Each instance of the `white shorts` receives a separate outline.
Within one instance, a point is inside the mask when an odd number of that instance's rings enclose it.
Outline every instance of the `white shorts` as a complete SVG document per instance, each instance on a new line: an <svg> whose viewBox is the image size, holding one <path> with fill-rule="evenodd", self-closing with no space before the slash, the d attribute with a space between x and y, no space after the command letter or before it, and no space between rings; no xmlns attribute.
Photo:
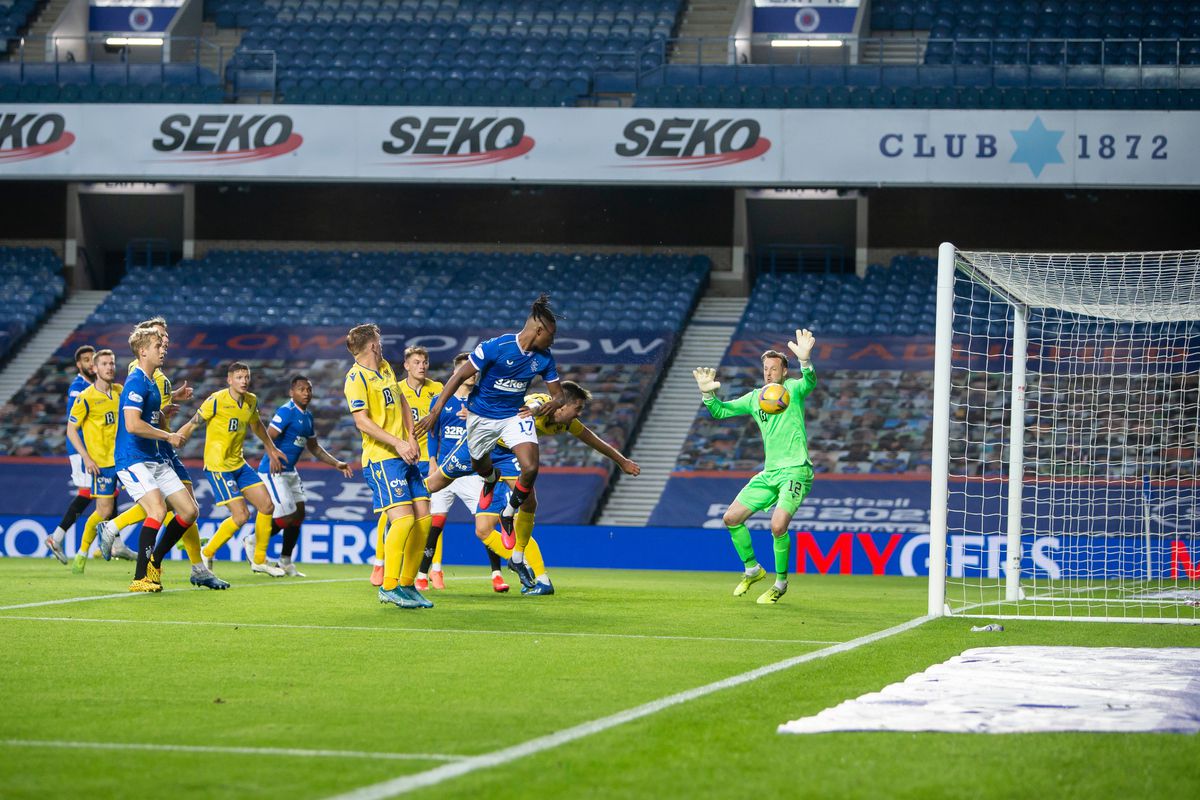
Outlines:
<svg viewBox="0 0 1200 800"><path fill-rule="evenodd" d="M499 440L503 439L505 445L510 449L516 445L524 443L538 444L535 420L532 416L523 418L515 416L504 419L490 419L474 414L468 414L466 435L469 453L473 459L481 459L492 451Z"/></svg>
<svg viewBox="0 0 1200 800"><path fill-rule="evenodd" d="M80 489L91 489L92 483L92 477L84 468L81 454L73 454L69 456L71 468L71 479L74 486Z"/></svg>
<svg viewBox="0 0 1200 800"><path fill-rule="evenodd" d="M470 512L474 515L483 486L483 480L478 474L472 474L455 479L449 486L438 491L431 496L431 515L445 514L451 509L455 497L461 500Z"/></svg>
<svg viewBox="0 0 1200 800"><path fill-rule="evenodd" d="M171 464L154 461L137 463L117 472L118 478L132 500L136 502L149 492L157 489L166 498L186 489Z"/></svg>
<svg viewBox="0 0 1200 800"><path fill-rule="evenodd" d="M259 473L262 478L274 505L274 516L278 518L288 516L294 513L297 509L298 504L306 501L304 486L297 471L293 470L279 474Z"/></svg>

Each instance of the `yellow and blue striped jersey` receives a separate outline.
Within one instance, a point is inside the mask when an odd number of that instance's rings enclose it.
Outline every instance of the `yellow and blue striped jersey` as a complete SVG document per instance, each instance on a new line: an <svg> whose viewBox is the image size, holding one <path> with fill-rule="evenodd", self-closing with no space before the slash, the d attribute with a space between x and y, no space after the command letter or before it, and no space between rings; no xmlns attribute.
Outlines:
<svg viewBox="0 0 1200 800"><path fill-rule="evenodd" d="M420 389L413 389L407 380L400 381L400 389L409 405L414 423L421 418L429 414L433 399L443 390L443 384L437 381L426 379ZM418 436L419 460L424 461L428 459L428 435Z"/></svg>
<svg viewBox="0 0 1200 800"><path fill-rule="evenodd" d="M227 388L214 393L205 399L198 412L207 423L204 453L204 469L214 472L234 471L245 464L243 446L247 429L259 419L257 397L252 393L246 392L239 401L235 400Z"/></svg>
<svg viewBox="0 0 1200 800"><path fill-rule="evenodd" d="M350 413L366 411L369 419L385 431L400 439L407 439L402 409L403 395L391 365L383 360L378 371L369 369L357 363L346 373L345 395ZM362 432L362 462L364 466L371 462L378 462L400 457L393 447Z"/></svg>
<svg viewBox="0 0 1200 800"><path fill-rule="evenodd" d="M117 418L123 384L112 384L108 393L103 392L90 385L78 395L69 413L69 423L79 428L87 451L98 467L112 467L115 463L115 441L117 429Z"/></svg>

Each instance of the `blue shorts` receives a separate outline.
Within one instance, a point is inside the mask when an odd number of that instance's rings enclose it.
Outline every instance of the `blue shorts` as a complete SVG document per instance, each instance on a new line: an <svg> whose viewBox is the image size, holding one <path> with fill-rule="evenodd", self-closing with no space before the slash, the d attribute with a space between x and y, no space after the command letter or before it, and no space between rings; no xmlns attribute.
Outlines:
<svg viewBox="0 0 1200 800"><path fill-rule="evenodd" d="M480 510L477 501L475 506L474 513L477 516L494 516L498 517L507 504L512 490L511 484L503 478L498 481L493 493L493 497L489 505L488 510L484 511Z"/></svg>
<svg viewBox="0 0 1200 800"><path fill-rule="evenodd" d="M447 478L454 479L474 474L471 459L469 455L466 438L462 437L455 446L438 464L438 468Z"/></svg>
<svg viewBox="0 0 1200 800"><path fill-rule="evenodd" d="M516 478L520 476L520 466L514 453L510 450L504 447L497 446L492 453L492 465L498 469L502 478Z"/></svg>
<svg viewBox="0 0 1200 800"><path fill-rule="evenodd" d="M374 510L377 513L399 505L411 503L419 499L428 499L429 495L418 464L409 464L399 457L378 462L370 462L363 467L363 474L367 484L372 490Z"/></svg>
<svg viewBox="0 0 1200 800"><path fill-rule="evenodd" d="M246 489L263 483L263 478L244 462L238 469L229 471L211 471L206 469L205 473L213 492L216 505L224 505L238 498Z"/></svg>
<svg viewBox="0 0 1200 800"><path fill-rule="evenodd" d="M91 494L93 498L101 498L114 497L119 491L116 466L100 468L100 474L91 476Z"/></svg>
<svg viewBox="0 0 1200 800"><path fill-rule="evenodd" d="M181 459L171 446L164 443L161 447L171 467L182 483L187 484L191 484L192 480L188 471Z"/></svg>

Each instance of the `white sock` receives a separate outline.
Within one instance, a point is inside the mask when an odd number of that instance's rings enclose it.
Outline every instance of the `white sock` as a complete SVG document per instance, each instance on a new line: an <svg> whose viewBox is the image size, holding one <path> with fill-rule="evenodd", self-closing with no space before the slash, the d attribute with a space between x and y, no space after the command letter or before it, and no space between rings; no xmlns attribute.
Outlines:
<svg viewBox="0 0 1200 800"><path fill-rule="evenodd" d="M442 572L442 566L439 562L435 562L431 564L431 572Z"/></svg>
<svg viewBox="0 0 1200 800"><path fill-rule="evenodd" d="M546 585L550 585L550 580L548 574L544 572L536 578L536 582Z"/></svg>
<svg viewBox="0 0 1200 800"><path fill-rule="evenodd" d="M756 565L753 567L748 568L744 571L747 576L754 576L760 573L763 569L761 565Z"/></svg>
<svg viewBox="0 0 1200 800"><path fill-rule="evenodd" d="M66 533L61 527L57 527L51 535L51 537L56 544L60 545L64 542Z"/></svg>
<svg viewBox="0 0 1200 800"><path fill-rule="evenodd" d="M373 566L384 566L384 562L382 559L376 558L374 559L373 560Z"/></svg>
<svg viewBox="0 0 1200 800"><path fill-rule="evenodd" d="M428 575L426 573L418 571L416 578L421 579L428 579Z"/></svg>
<svg viewBox="0 0 1200 800"><path fill-rule="evenodd" d="M774 588L781 590L787 590L787 580L781 580L783 581L777 579L774 584Z"/></svg>
<svg viewBox="0 0 1200 800"><path fill-rule="evenodd" d="M291 557L281 556L279 560L280 565L285 566L292 566L293 562Z"/></svg>
<svg viewBox="0 0 1200 800"><path fill-rule="evenodd" d="M497 468L493 468L492 474L488 477L484 478L485 483L490 485L495 484L499 480L500 476L499 470Z"/></svg>
<svg viewBox="0 0 1200 800"><path fill-rule="evenodd" d="M493 578L497 577L501 577L501 572L498 570L493 570L492 572L492 576Z"/></svg>
<svg viewBox="0 0 1200 800"><path fill-rule="evenodd" d="M519 551L513 550L511 557L511 561L518 564L524 563L524 556L523 551Z"/></svg>

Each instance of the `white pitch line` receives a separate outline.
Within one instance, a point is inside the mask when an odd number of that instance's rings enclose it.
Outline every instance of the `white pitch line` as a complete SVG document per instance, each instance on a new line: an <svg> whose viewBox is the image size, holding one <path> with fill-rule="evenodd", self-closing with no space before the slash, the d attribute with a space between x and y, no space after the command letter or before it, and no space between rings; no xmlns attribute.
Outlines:
<svg viewBox="0 0 1200 800"><path fill-rule="evenodd" d="M93 595L4 606L0 606L0 611L12 610L87 602L110 599L116 599L147 596L152 593L119 592L110 594ZM288 586L298 586L318 584L358 582L361 578L351 579L323 579L315 580L266 582L238 585L238 590L269 587ZM199 589L195 587L179 587L181 588L166 589L162 592L152 594L164 594L191 591L212 591Z"/></svg>
<svg viewBox="0 0 1200 800"><path fill-rule="evenodd" d="M534 637L605 638L645 640L716 642L729 642L759 644L835 645L841 642L822 640L805 640L717 637L580 632L525 631L503 630L438 628L354 626L276 623L247 623L227 621L193 620L159 620L33 616L0 614L0 621L7 620L92 623L253 628L269 629L365 632L372 633L411 633L456 634Z"/></svg>
<svg viewBox="0 0 1200 800"><path fill-rule="evenodd" d="M518 759L527 757L653 714L668 708L729 688L748 683L806 662L845 652L912 629L935 618L926 616L827 648L787 659L712 683L672 695L605 717L578 725L493 752L471 757L422 772L403 776L334 796L326 800L384 800L422 788L429 787L480 770L514 763Z"/></svg>
<svg viewBox="0 0 1200 800"><path fill-rule="evenodd" d="M177 745L144 743L96 742L8 739L1 739L0 746L82 749L154 751L242 755L281 756L307 758L317 757L326 758L351 758L385 760L406 760L454 762L466 757L442 754L414 753L401 753L260 747L234 747Z"/></svg>

